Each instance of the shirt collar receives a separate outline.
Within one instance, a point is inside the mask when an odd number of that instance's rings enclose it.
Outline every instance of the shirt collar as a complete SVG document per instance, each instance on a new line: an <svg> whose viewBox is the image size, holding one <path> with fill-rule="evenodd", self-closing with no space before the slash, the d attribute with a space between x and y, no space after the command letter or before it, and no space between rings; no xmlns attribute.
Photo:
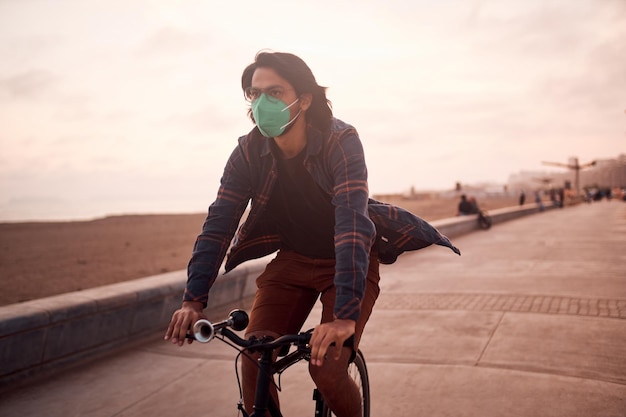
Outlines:
<svg viewBox="0 0 626 417"><path fill-rule="evenodd" d="M307 145L306 149L307 157L316 155L320 153L322 149L323 141L323 136L322 132L316 129L309 125L306 132L307 134ZM261 153L261 157L265 157L272 154L270 143L270 138L267 138L262 135L257 127L255 127L252 132L252 135L258 136L259 138L263 139L263 143Z"/></svg>

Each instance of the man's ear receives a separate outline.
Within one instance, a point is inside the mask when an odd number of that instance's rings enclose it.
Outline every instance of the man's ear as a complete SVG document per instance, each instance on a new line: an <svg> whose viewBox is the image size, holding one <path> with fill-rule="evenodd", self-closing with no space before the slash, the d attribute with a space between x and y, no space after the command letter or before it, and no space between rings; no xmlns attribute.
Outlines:
<svg viewBox="0 0 626 417"><path fill-rule="evenodd" d="M300 107L302 111L306 111L311 106L312 100L312 94L310 93L303 93L300 97Z"/></svg>

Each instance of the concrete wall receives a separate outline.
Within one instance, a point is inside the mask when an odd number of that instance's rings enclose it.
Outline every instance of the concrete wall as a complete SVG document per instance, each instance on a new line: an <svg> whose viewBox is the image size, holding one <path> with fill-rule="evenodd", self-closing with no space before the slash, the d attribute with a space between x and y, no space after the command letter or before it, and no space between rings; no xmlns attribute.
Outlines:
<svg viewBox="0 0 626 417"><path fill-rule="evenodd" d="M180 305L186 281L186 271L182 270L156 276L0 307L0 388L37 376L49 374L87 359L92 359L116 349L128 346L165 329L172 314ZM228 274L219 276L211 292L209 304L214 307L226 305L251 296L255 290L255 280L272 256L244 263ZM431 223L442 233L451 238L479 229L476 215L439 220ZM493 225L538 212L536 204L529 204L524 206L495 210L489 213L493 221Z"/></svg>

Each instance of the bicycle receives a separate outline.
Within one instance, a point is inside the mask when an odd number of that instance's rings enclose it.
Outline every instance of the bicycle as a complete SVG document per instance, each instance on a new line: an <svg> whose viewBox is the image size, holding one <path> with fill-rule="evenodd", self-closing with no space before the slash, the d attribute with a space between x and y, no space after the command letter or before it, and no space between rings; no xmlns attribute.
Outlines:
<svg viewBox="0 0 626 417"><path fill-rule="evenodd" d="M226 320L215 323L203 319L196 322L193 327L191 335L186 336L205 344L216 338L239 351L235 361L236 365L241 355L251 359L246 352L260 352L258 363L259 369L256 388L253 413L249 414L244 410L241 383L236 366L237 379L239 387L240 397L237 407L244 417L265 417L268 410L272 417L284 417L270 394L270 387L274 382L274 375L281 376L284 371L299 361L310 361L310 349L308 345L312 330L290 335L285 335L275 339L269 337L244 339L232 331L242 331L248 326L248 314L242 310L232 310ZM362 351L358 350L350 364L348 372L357 385L361 394L363 417L370 417L370 403L369 380L364 357ZM318 390L314 388L313 397L315 404L315 417L330 417L334 415ZM273 362L273 354L276 349L280 349L277 360ZM280 392L280 381L277 386ZM290 349L295 346L295 350Z"/></svg>
<svg viewBox="0 0 626 417"><path fill-rule="evenodd" d="M487 212L483 210L479 210L477 214L478 214L478 219L479 227L484 230L488 230L492 225L492 220L488 213Z"/></svg>

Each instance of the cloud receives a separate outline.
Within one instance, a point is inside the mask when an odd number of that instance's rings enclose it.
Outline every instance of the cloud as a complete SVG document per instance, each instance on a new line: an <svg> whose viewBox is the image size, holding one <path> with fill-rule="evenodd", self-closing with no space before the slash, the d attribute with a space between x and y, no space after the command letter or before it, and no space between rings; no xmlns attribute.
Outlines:
<svg viewBox="0 0 626 417"><path fill-rule="evenodd" d="M0 15L0 58L5 65L0 71L0 112L4 117L0 130L0 194L3 198L54 193L76 196L109 196L122 199L141 193L168 196L186 187L216 187L224 165L239 136L251 129L239 85L241 71L262 47L294 52L307 61L321 85L327 85L336 115L359 129L372 173L371 191L379 192L416 186L453 186L455 180L506 179L507 175L544 159L564 160L572 154L586 160L622 152L626 81L626 4L623 0L477 1L391 0L385 4L373 1L322 0L307 5L286 1L255 2L157 1L92 3L69 0L32 9L29 2L1 3L14 12ZM274 26L277 11L287 7L301 18Z"/></svg>
<svg viewBox="0 0 626 417"><path fill-rule="evenodd" d="M230 112L227 113L223 111L216 105L209 105L197 111L184 112L177 112L159 121L158 124L165 126L170 126L174 125L200 133L212 133L226 131L235 126L242 125L241 121L245 116L245 110L242 105L242 110L241 114ZM249 128L252 128L251 123Z"/></svg>
<svg viewBox="0 0 626 417"><path fill-rule="evenodd" d="M59 83L60 78L51 71L40 69L33 69L4 78L0 78L0 92L4 92L12 98L23 99L35 99L43 96L48 92L54 90Z"/></svg>
<svg viewBox="0 0 626 417"><path fill-rule="evenodd" d="M205 49L210 43L209 35L198 33L191 33L172 26L166 26L158 29L147 36L135 51L139 58L149 58L166 56L170 59L174 56Z"/></svg>

